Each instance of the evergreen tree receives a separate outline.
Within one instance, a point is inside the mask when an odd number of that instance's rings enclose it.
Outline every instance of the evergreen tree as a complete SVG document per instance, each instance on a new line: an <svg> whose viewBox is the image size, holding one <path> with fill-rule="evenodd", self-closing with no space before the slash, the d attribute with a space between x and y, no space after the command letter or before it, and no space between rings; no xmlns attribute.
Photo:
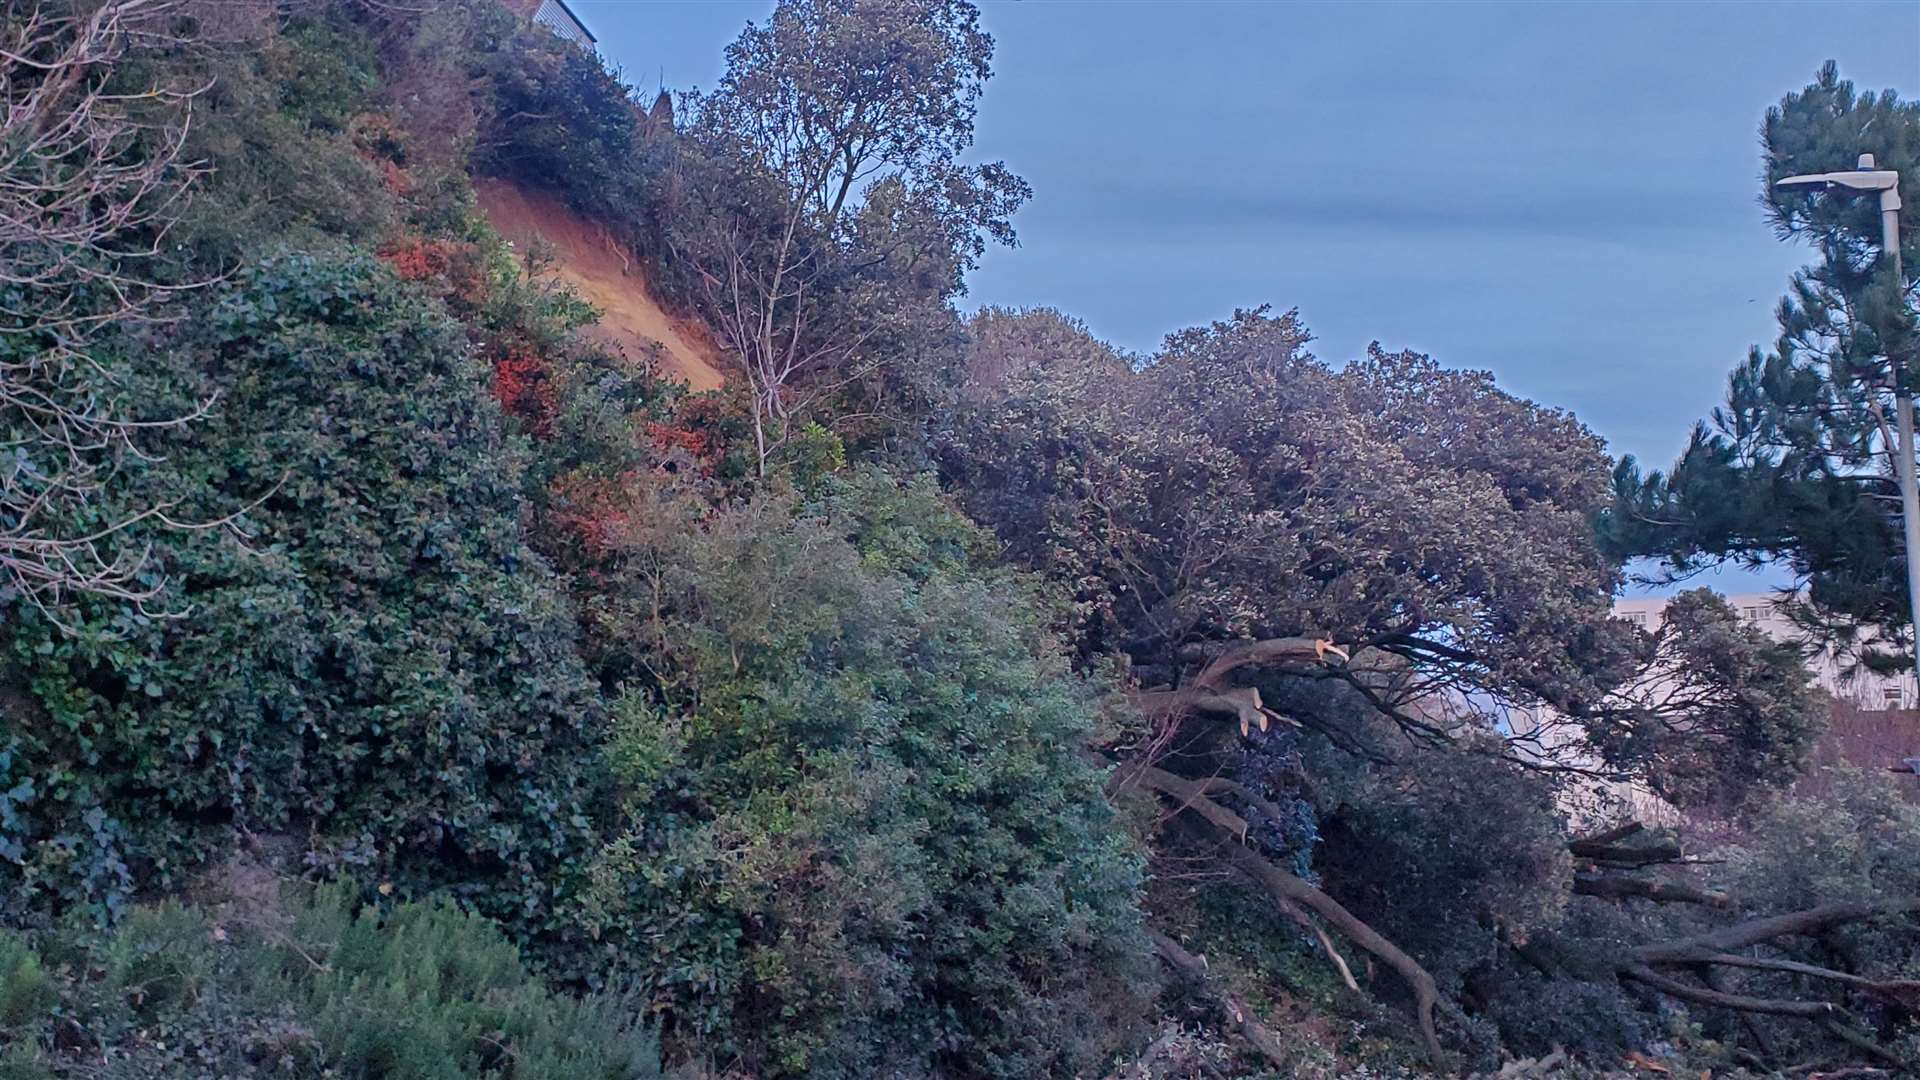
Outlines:
<svg viewBox="0 0 1920 1080"><path fill-rule="evenodd" d="M1730 377L1727 404L1700 426L1670 474L1643 474L1629 457L1615 473L1616 501L1601 530L1618 554L1657 556L1680 573L1727 559L1753 566L1782 561L1796 574L1806 603L1798 607L1805 621L1849 642L1866 623L1899 628L1909 624L1895 472L1895 400L1912 394L1920 366L1911 300L1920 271L1920 242L1911 228L1902 233L1906 275L1896 280L1891 254L1883 251L1878 201L1846 192L1776 188L1774 182L1789 175L1851 170L1862 153L1874 154L1879 168L1899 171L1904 203L1920 201L1920 102L1903 101L1891 90L1860 95L1830 61L1811 84L1768 111L1763 127L1766 210L1779 236L1812 244L1819 260L1796 273L1777 313L1781 334L1771 350L1755 348ZM1887 641L1859 645L1861 660L1881 668L1907 666L1909 654L1889 655Z"/></svg>

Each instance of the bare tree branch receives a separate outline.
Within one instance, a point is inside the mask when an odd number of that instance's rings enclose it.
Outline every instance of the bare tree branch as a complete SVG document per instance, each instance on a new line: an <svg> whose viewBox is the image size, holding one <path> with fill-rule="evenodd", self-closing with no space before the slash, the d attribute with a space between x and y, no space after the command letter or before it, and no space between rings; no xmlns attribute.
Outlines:
<svg viewBox="0 0 1920 1080"><path fill-rule="evenodd" d="M118 92L109 88L114 67L131 49L170 41L167 25L180 0L108 0L85 14L60 14L35 0L7 0L0 35L0 283L22 298L16 307L0 306L0 599L10 592L45 612L70 594L87 593L142 605L160 595L164 584L144 580L149 554L114 542L143 520L172 525L167 506L151 508L82 535L66 535L46 523L55 509L96 499L120 459L150 460L134 440L142 432L191 423L212 404L206 401L183 416L143 420L124 409L116 376L96 351L103 334L166 320L165 301L204 282L165 284L152 273L168 228L202 166L183 159L192 99L206 88ZM142 115L155 112L172 120L158 127Z"/></svg>

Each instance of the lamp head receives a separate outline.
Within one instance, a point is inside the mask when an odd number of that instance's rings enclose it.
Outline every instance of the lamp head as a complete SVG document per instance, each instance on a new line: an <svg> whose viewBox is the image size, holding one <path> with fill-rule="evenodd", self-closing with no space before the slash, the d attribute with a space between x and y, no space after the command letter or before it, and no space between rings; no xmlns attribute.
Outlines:
<svg viewBox="0 0 1920 1080"><path fill-rule="evenodd" d="M1823 189L1836 186L1856 191L1892 191L1898 188L1898 172L1874 169L1872 155L1862 155L1860 159L1863 167L1856 171L1789 176L1776 181L1774 186L1784 188L1808 188Z"/></svg>

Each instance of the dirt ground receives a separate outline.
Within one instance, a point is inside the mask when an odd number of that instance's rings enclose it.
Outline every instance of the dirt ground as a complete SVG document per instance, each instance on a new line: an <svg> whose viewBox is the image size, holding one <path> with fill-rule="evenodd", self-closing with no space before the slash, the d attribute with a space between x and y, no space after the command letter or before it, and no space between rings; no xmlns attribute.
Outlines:
<svg viewBox="0 0 1920 1080"><path fill-rule="evenodd" d="M637 361L645 359L657 344L663 351L661 375L686 382L694 390L712 390L722 385L721 358L703 328L668 314L652 297L642 270L601 228L579 217L559 199L541 192L528 191L500 179L480 179L475 184L480 207L501 236L524 248L537 236L550 246L555 257L554 273L602 313L600 321L586 332Z"/></svg>

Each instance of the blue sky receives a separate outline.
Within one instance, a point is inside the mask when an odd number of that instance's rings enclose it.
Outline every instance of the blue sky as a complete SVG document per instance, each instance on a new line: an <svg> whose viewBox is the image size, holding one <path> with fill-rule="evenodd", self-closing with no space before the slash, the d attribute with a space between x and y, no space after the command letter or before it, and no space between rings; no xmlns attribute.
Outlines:
<svg viewBox="0 0 1920 1080"><path fill-rule="evenodd" d="M1033 184L1036 197L1017 219L1022 246L992 253L970 280L969 303L1056 306L1085 319L1098 335L1133 349L1150 350L1166 332L1262 303L1299 308L1324 359L1359 355L1370 341L1429 352L1446 365L1493 370L1505 388L1573 411L1620 452L1665 466L1722 393L1726 373L1753 344L1772 340L1771 308L1807 252L1776 242L1757 207L1757 129L1765 109L1832 57L1859 87L1920 94L1920 3L1101 3L1060 0L986 0L982 19L998 43L995 72L977 122L980 156L1004 160ZM645 90L713 85L728 41L771 3L571 0L630 81Z"/></svg>

